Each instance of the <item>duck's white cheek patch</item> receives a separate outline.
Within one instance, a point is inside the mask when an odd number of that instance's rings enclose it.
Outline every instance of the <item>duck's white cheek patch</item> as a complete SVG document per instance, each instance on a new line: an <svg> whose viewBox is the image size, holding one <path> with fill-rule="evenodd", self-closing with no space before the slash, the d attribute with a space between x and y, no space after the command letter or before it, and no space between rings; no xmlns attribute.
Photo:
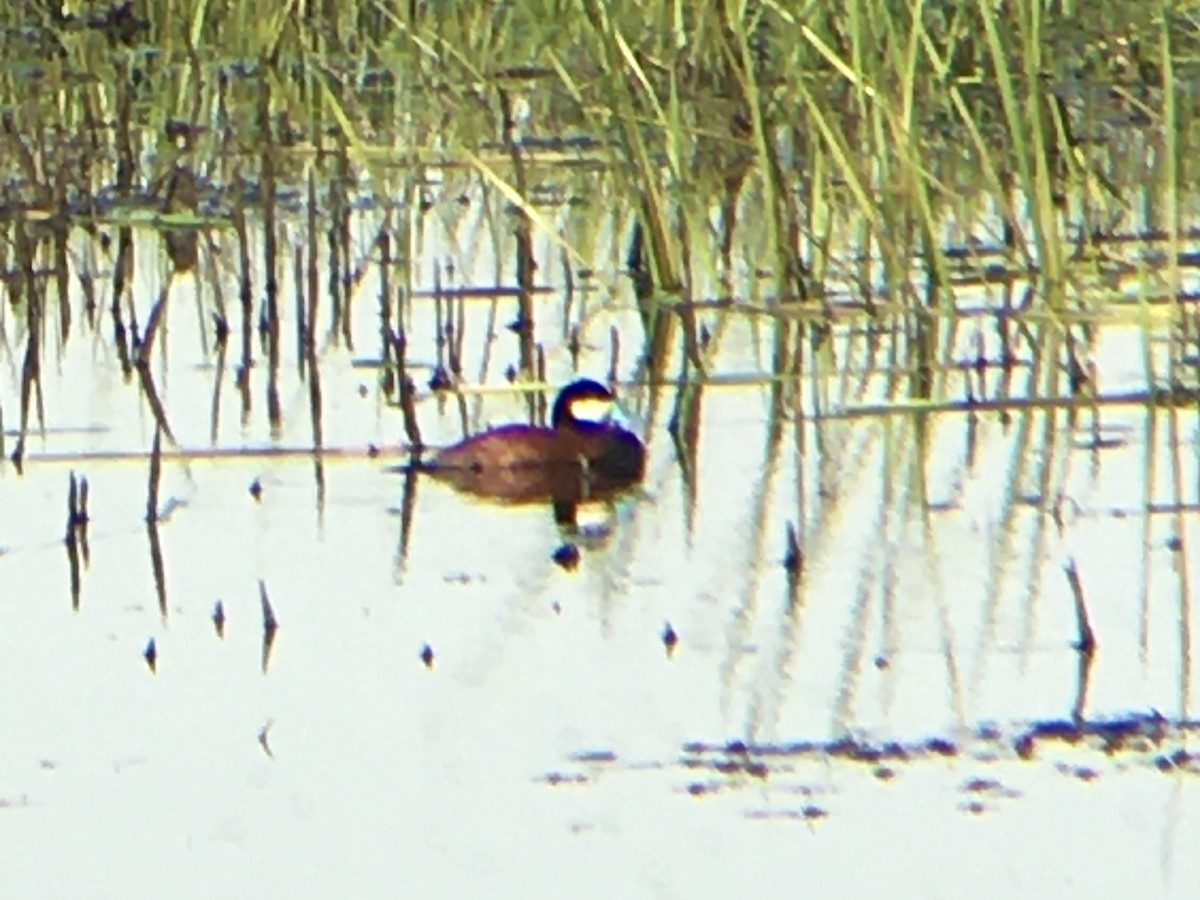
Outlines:
<svg viewBox="0 0 1200 900"><path fill-rule="evenodd" d="M571 411L574 418L579 421L598 423L606 421L610 416L613 410L613 404L611 400L599 398L580 398L573 401L571 405Z"/></svg>

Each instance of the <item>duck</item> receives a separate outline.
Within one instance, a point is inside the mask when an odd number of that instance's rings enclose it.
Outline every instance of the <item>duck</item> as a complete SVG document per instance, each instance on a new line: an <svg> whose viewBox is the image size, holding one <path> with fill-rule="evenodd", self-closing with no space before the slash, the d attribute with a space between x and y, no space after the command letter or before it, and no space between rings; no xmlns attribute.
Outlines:
<svg viewBox="0 0 1200 900"><path fill-rule="evenodd" d="M550 427L515 424L494 427L439 451L423 468L427 473L459 490L482 497L511 502L550 501L557 504L570 504L590 499L611 496L640 482L644 474L646 450L641 440L619 420L615 395L605 386L589 378L579 378L561 389L552 408Z"/></svg>

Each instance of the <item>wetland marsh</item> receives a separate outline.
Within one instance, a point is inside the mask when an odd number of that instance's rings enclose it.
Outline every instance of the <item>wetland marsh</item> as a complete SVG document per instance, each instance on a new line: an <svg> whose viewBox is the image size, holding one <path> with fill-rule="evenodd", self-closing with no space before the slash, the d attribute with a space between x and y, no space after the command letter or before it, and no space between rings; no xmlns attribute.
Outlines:
<svg viewBox="0 0 1200 900"><path fill-rule="evenodd" d="M1197 19L1188 5L1130 3L719 4L704 13L671 3L426 4L387 0L259 5L231 0L50 4L25 1L0 10L7 76L0 84L0 832L3 896L330 895L911 896L1193 896L1200 884L1195 632L1200 496L1200 198L1194 152ZM413 461L501 422L544 423L557 389L582 375L610 385L648 453L641 483L567 517L549 504L485 502L428 477Z"/></svg>

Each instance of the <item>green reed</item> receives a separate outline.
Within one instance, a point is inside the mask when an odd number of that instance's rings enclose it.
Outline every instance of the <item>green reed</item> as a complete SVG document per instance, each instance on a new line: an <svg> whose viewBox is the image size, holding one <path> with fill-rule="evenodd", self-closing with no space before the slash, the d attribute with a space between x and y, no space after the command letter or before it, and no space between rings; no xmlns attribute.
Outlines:
<svg viewBox="0 0 1200 900"><path fill-rule="evenodd" d="M1153 284L1167 296L1180 292L1179 251L1189 213L1180 194L1193 180L1194 101L1178 87L1194 78L1199 41L1186 16L1165 2L955 2L931 8L885 0L855 0L835 7L730 1L700 7L663 0L553 0L509 5L371 0L282 3L265 12L249 0L164 0L160 3L11 4L0 10L7 65L0 75L1 219L54 222L60 259L66 243L62 224L130 226L147 207L156 225L224 231L243 208L230 194L249 185L274 190L311 181L337 227L329 230L331 329L350 341L349 290L362 263L351 250L347 180L363 176L378 197L416 202L423 173L433 171L484 194L495 242L514 234L528 256L534 233L552 236L567 268L631 257L630 234L636 230L642 259L634 295L645 330L643 377L660 381L677 350L684 378L705 377L726 330L726 312L703 317L696 304L713 297L736 297L770 313L751 327L771 327L777 410L802 366L839 370L844 362L828 335L835 306L851 301L892 335L893 390L915 400L945 395L960 317L946 243L977 236L1003 249L1005 270L1031 283L1030 304L1052 316L1023 335L1060 353L1089 337L1088 327L1072 325L1072 312L1097 307L1097 258L1083 237L1140 225L1131 189L1155 197L1150 227L1167 233L1170 264ZM533 193L550 174L588 198L579 212L555 221ZM180 203L170 189L182 171L201 184L207 203ZM532 137L587 139L584 144L538 147L525 142ZM1131 123L1124 129L1105 105L1114 95ZM402 293L418 277L401 253ZM535 347L522 343L522 368L531 374ZM815 390L791 401L828 406ZM701 326L711 327L712 343L702 349ZM119 207L94 201L115 192ZM516 255L497 243L497 260Z"/></svg>

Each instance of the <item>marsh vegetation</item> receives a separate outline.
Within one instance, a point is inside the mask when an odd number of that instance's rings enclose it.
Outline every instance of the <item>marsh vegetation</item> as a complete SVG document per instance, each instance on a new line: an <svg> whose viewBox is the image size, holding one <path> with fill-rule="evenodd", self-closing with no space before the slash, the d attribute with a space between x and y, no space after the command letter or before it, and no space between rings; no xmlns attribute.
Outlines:
<svg viewBox="0 0 1200 900"><path fill-rule="evenodd" d="M788 785L744 816L812 823L837 814L838 797L813 800L819 759L867 763L877 791L909 763L1026 764L1048 746L1094 754L1054 769L1082 785L1107 776L1106 758L1143 772L1193 773L1195 552L1200 504L1200 251L1196 159L1200 21L1191 5L1127 0L928 4L536 0L524 3L296 0L268 5L228 0L13 0L0 9L0 551L0 597L34 593L71 602L3 606L0 633L32 626L52 648L72 616L71 660L49 650L18 677L30 696L71 665L154 678L172 723L198 702L213 735L235 727L194 695L215 669L227 698L260 681L277 690L248 699L264 757L320 764L386 752L448 754L444 777L481 789L503 771L505 801L522 803L530 765L553 786L641 777L631 759L646 744L685 798ZM556 387L581 374L613 384L651 450L645 485L590 528L535 511L483 507L390 468L498 421L544 422ZM466 711L520 740L468 754L450 723ZM325 748L296 692L366 743ZM972 814L1010 797L992 776L960 789ZM426 715L428 745L402 734L393 687ZM349 694L374 717L370 734L339 704ZM128 730L102 738L100 753L125 754ZM62 738L80 725L62 710L46 726ZM37 731L14 702L4 720ZM68 578L60 576L64 507Z"/></svg>

